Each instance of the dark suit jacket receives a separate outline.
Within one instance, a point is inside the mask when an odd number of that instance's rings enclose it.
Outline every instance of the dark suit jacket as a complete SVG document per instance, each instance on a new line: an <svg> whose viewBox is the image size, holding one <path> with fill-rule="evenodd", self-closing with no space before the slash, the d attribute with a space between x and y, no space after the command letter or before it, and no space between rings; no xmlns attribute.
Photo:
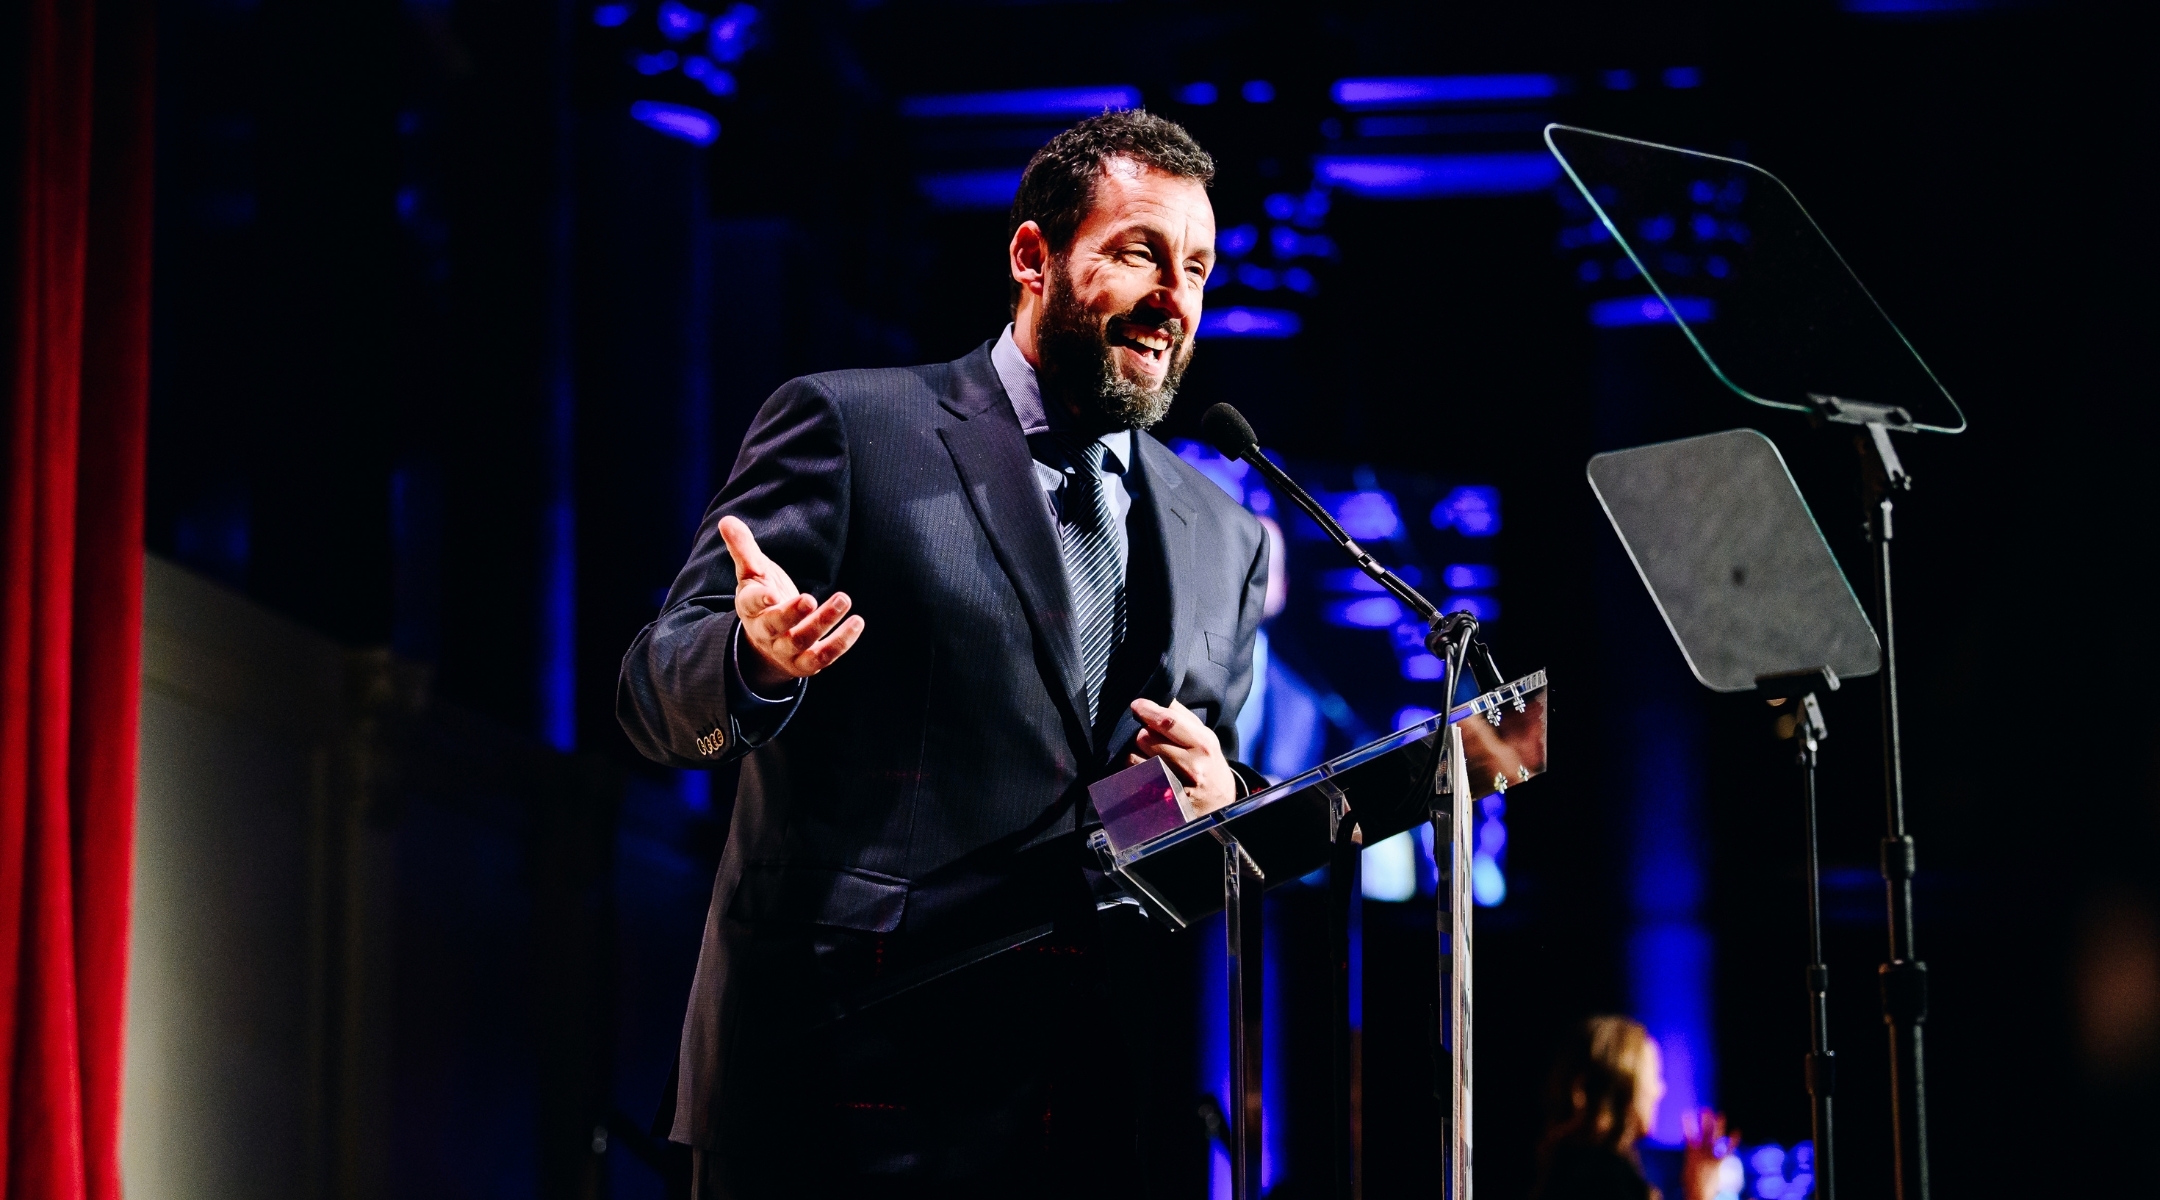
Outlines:
<svg viewBox="0 0 2160 1200"><path fill-rule="evenodd" d="M1147 648L1119 694L1106 688L1103 728L1090 729L1079 714L1081 684L1060 547L1020 424L991 364L988 344L954 363L809 376L786 383L763 407L658 620L639 633L623 662L616 707L624 731L647 758L681 767L709 766L746 754L730 834L718 873L679 1057L673 1139L707 1146L710 1112L724 1076L732 988L723 921L754 927L823 925L889 934L910 921L910 890L931 873L971 858L991 862L1076 830L1087 784L1119 763L1139 725L1128 711L1109 719L1132 696L1184 701L1236 756L1235 718L1248 693L1267 576L1267 542L1259 522L1154 438L1138 433L1129 472L1135 645ZM808 683L785 729L753 753L729 707L725 662L735 630L733 564L715 528L725 514L739 516L805 593L848 592L868 628L849 654Z"/></svg>

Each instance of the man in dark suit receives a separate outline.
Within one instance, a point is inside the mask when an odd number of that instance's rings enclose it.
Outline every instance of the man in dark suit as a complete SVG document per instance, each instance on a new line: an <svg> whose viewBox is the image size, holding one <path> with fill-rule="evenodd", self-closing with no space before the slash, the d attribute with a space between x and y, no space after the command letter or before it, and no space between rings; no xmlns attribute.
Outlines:
<svg viewBox="0 0 2160 1200"><path fill-rule="evenodd" d="M1165 1156L1143 1077L1152 1033L1189 1020L1189 1010L1151 1011L1141 958L1118 951L1117 910L1084 847L1088 783L1147 756L1169 762L1202 812L1234 801L1256 777L1232 759L1267 582L1267 542L1257 521L1145 431L1165 414L1189 358L1213 256L1212 161L1175 123L1132 110L1083 121L1034 156L1016 196L1009 250L1014 319L1000 337L950 364L808 376L783 385L761 411L662 612L625 655L617 696L621 726L645 756L684 768L744 759L733 821L714 890L678 1058L670 1136L695 1148L700 1196L1141 1193L1135 1174ZM1197 1127L1186 1077L1181 1115Z"/></svg>

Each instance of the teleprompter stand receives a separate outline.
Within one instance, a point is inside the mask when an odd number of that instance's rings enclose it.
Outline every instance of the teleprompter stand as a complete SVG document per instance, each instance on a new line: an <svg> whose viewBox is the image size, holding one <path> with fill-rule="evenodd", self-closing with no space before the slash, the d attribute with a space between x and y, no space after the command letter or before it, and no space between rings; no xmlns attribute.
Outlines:
<svg viewBox="0 0 2160 1200"><path fill-rule="evenodd" d="M1445 1117L1445 1175L1450 1200L1468 1200L1470 1163L1470 859L1476 801L1545 772L1547 677L1540 671L1328 762L1220 810L1188 820L1179 807L1177 784L1154 759L1098 782L1089 790L1103 824L1092 841L1107 870L1152 917L1176 930L1222 910L1226 915L1234 1094L1229 1109L1234 1177L1239 1200L1258 1197L1261 1065L1262 891L1354 857L1356 849L1431 821L1441 876L1437 907L1441 944L1436 1011L1441 1021L1436 1087ZM1337 1058L1338 1151L1352 1149L1354 1059ZM1336 1046L1350 1047L1346 1011L1337 1003ZM1338 1156L1337 1186L1355 1180L1355 1164ZM1329 965L1346 982L1346 952Z"/></svg>
<svg viewBox="0 0 2160 1200"><path fill-rule="evenodd" d="M1923 1031L1927 1005L1927 973L1915 950L1911 882L1915 865L1914 842L1906 827L1891 557L1893 498L1911 486L1890 435L1926 432L1955 435L1967 427L1957 404L1784 183L1749 162L1554 124L1545 139L1586 202L1655 292L1660 314L1680 328L1718 381L1752 404L1808 414L1817 425L1853 428L1861 459L1880 643L1881 711L1886 828L1881 866L1887 897L1889 961L1880 968L1883 1012L1890 1043L1894 1194L1900 1200L1927 1200L1929 1188ZM1650 241L1679 218L1693 232L1699 256L1676 254Z"/></svg>
<svg viewBox="0 0 2160 1200"><path fill-rule="evenodd" d="M1810 1046L1803 1075L1811 1098L1817 1197L1835 1198L1834 1062L1827 1035L1828 978L1821 938L1816 772L1820 743L1827 734L1815 688L1836 689L1841 678L1875 672L1881 647L1775 447L1754 430L1732 431L1594 456L1587 471L1592 486L1698 681L1718 692L1759 691L1778 710L1777 732L1795 741L1802 778L1810 945L1806 977L1810 1017Z"/></svg>
<svg viewBox="0 0 2160 1200"><path fill-rule="evenodd" d="M1912 487L1889 433L1893 430L1908 431L1921 427L1904 408L1810 394L1818 418L1827 423L1858 427L1854 439L1861 458L1866 520L1881 641L1882 685L1880 691L1886 830L1881 847L1880 868L1887 894L1889 960L1879 967L1882 1009L1890 1043L1893 1130L1898 1194L1904 1200L1926 1200L1929 1194L1924 1041L1928 975L1915 947L1912 884L1916 863L1915 843L1906 827L1892 565L1894 499Z"/></svg>

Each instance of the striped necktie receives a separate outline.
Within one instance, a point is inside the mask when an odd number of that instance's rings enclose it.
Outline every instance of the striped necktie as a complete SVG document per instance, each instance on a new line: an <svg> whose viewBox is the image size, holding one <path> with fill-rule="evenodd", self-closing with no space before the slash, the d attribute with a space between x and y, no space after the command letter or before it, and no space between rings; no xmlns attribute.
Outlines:
<svg viewBox="0 0 2160 1200"><path fill-rule="evenodd" d="M1085 714L1094 723L1110 660L1127 633L1127 599L1115 517L1102 477L1102 464L1108 449L1100 440L1079 435L1056 435L1074 469L1068 484L1058 532L1073 608L1074 626L1084 680Z"/></svg>

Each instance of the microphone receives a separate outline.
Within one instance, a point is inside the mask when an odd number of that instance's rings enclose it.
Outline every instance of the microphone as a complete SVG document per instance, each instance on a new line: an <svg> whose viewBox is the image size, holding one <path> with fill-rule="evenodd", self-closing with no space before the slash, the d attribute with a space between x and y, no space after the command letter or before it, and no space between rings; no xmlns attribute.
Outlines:
<svg viewBox="0 0 2160 1200"><path fill-rule="evenodd" d="M1229 403L1216 403L1202 415L1201 436L1224 457L1246 461L1280 492L1287 496L1352 557L1359 569L1429 624L1428 649L1444 662L1451 661L1449 654L1476 630L1477 620L1465 610L1443 615L1437 606L1382 565L1343 530L1323 506L1260 451L1256 435L1243 415ZM1468 656L1481 692L1493 690L1503 683L1489 653L1476 641L1477 650Z"/></svg>

